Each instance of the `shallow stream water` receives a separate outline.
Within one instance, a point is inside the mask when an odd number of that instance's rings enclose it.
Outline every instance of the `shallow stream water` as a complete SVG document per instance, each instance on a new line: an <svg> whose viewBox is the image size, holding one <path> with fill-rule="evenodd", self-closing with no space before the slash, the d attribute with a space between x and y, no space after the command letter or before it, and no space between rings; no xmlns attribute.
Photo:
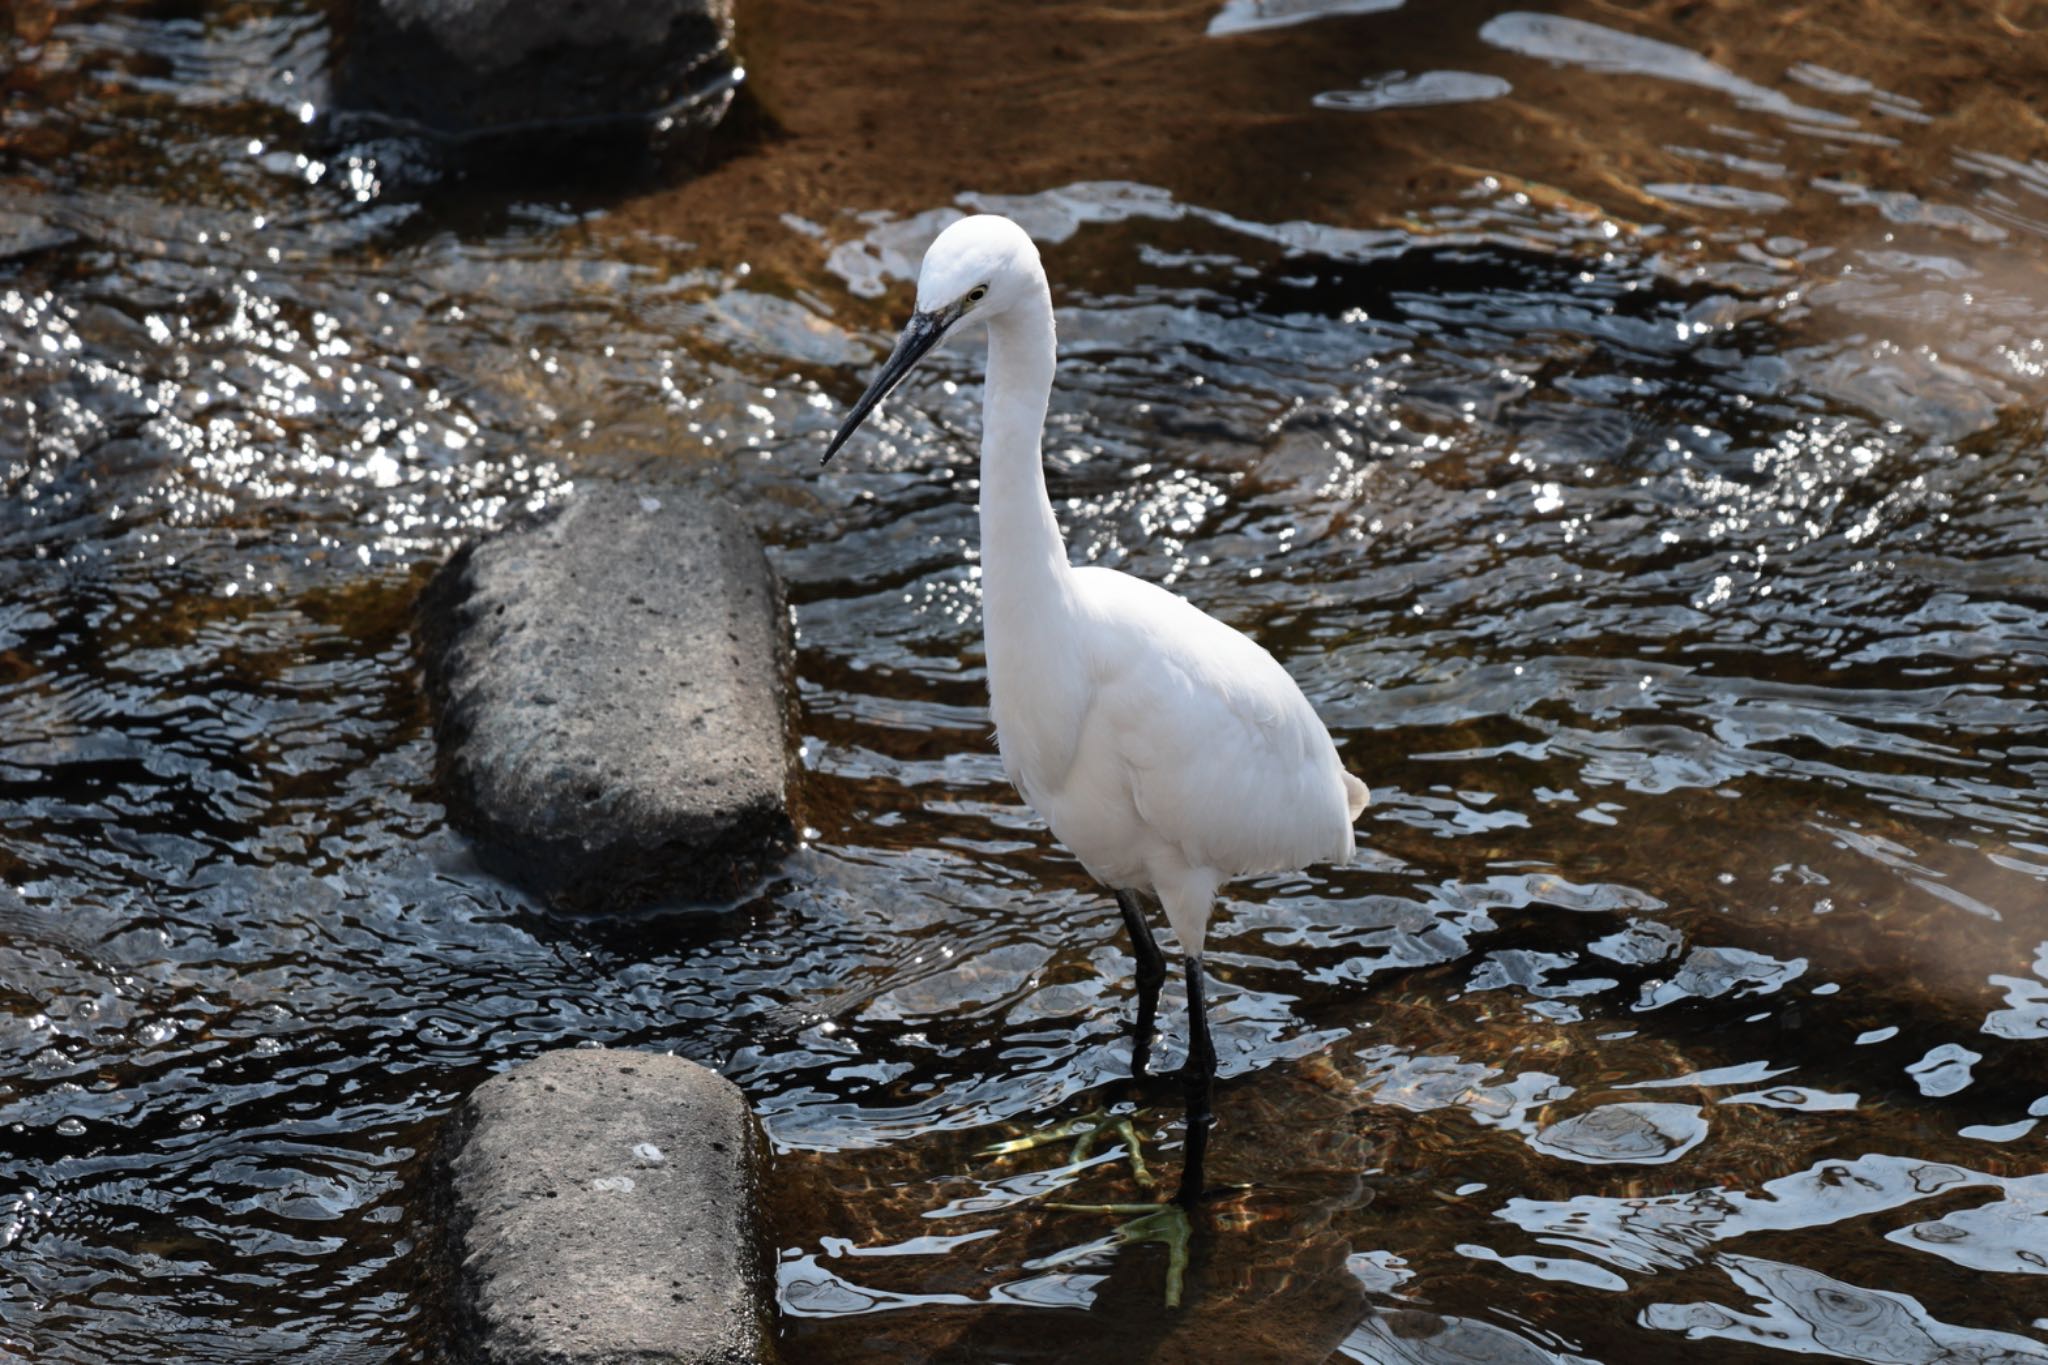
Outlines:
<svg viewBox="0 0 2048 1365"><path fill-rule="evenodd" d="M0 530L0 1175L0 1351L68 1361L444 1359L446 1307L427 1173L440 1121L493 1070L576 1043L675 1049L744 1087L777 1150L779 1285L786 1361L1951 1361L2048 1360L2048 490L2047 13L2039 5L1574 3L1542 15L1497 4L1234 0L1221 6L742 5L748 94L712 164L541 192L421 171L403 145L328 148L315 137L331 53L318 4L19 2L0 23ZM1245 1188L1212 1208L1177 1311L1163 1306L1164 1248L1112 1245L1113 1218L1046 1207L1142 1196L1118 1150L989 1157L989 1145L1089 1111L1122 1067L1133 986L1116 912L1006 787L986 724L974 558L979 356L941 354L825 474L815 456L903 317L922 245L958 212L1016 216L1044 245L1063 345L1046 461L1073 555L1169 583L1283 660L1374 792L1356 865L1237 885L1211 931L1211 1004L1223 1074L1210 1176ZM749 510L790 590L798 638L803 846L747 900L606 922L566 921L479 869L437 800L408 614L423 576L464 538L592 479L703 479ZM1178 1169L1172 1086L1137 1096L1148 1161ZM1177 1061L1183 1017L1168 985L1163 1052Z"/></svg>

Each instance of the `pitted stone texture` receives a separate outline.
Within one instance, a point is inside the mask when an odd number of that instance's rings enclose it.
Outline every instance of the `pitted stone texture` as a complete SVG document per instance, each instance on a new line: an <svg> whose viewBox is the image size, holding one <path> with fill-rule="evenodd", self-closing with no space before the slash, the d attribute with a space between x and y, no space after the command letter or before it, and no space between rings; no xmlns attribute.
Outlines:
<svg viewBox="0 0 2048 1365"><path fill-rule="evenodd" d="M596 485L537 518L464 548L441 569L420 599L419 633L430 692L436 703L442 784L453 820L479 841L483 861L573 910L623 908L648 899L728 898L786 846L788 621L780 593L758 542L733 509L687 488Z"/></svg>
<svg viewBox="0 0 2048 1365"><path fill-rule="evenodd" d="M734 1365L773 1359L767 1246L758 1211L764 1146L739 1088L698 1064L663 1054L602 1049L554 1051L483 1083L456 1114L447 1148L462 1335L478 1359L500 1365L622 1365L628 1362Z"/></svg>

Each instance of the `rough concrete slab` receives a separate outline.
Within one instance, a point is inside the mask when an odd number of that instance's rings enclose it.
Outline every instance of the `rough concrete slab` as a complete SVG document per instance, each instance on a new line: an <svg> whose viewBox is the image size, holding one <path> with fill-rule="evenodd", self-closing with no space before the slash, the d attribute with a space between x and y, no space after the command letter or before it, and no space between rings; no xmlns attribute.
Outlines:
<svg viewBox="0 0 2048 1365"><path fill-rule="evenodd" d="M439 571L422 596L417 619L421 652L436 718L441 783L454 821L477 840L485 863L574 910L621 909L645 900L729 897L784 849L787 839L789 629L785 605L760 545L736 511L687 487L602 485L588 487L546 514L463 548Z"/></svg>
<svg viewBox="0 0 2048 1365"><path fill-rule="evenodd" d="M698 1064L660 1053L574 1049L550 1053L483 1083L456 1113L444 1152L452 1190L451 1247L455 1255L460 1335L473 1356L492 1365L624 1365L628 1362L734 1365L773 1359L769 1251L758 1213L764 1144L739 1088Z"/></svg>

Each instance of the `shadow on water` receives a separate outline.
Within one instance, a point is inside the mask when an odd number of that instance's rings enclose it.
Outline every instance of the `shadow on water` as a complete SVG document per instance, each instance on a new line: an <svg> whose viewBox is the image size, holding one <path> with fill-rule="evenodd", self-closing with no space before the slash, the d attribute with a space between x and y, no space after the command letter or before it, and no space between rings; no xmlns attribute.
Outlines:
<svg viewBox="0 0 2048 1365"><path fill-rule="evenodd" d="M2042 154L2027 107L2048 55L2022 7L1662 5L1315 4L948 11L918 23L795 0L759 0L741 24L761 129L688 175L529 196L475 185L400 193L374 148L321 149L327 32L317 5L21 4L8 13L0 162L0 1048L0 1341L39 1360L443 1359L427 1157L448 1109L483 1076L547 1048L591 1042L682 1051L743 1085L774 1142L787 1360L1757 1360L2028 1360L2048 1357L2040 1045L2048 1033L2048 775ZM1235 887L1213 934L1220 1198L1170 1312L1162 1246L1114 1244L1114 1217L1049 1208L1142 1197L1120 1148L990 1156L989 1146L1093 1109L1122 1069L1131 977L1114 910L1008 791L986 730L975 558L977 352L938 355L825 478L813 456L894 327L922 246L957 212L1010 212L1045 244L1065 357L1046 446L1073 553L1169 583L1275 651L1375 789L1356 864ZM688 468L755 515L797 609L803 846L746 901L613 923L563 923L482 872L443 820L408 635L413 593L452 547L572 482ZM1151 1168L1172 1178L1182 1139L1171 1085L1131 1097ZM1178 1058L1180 997L1168 986L1161 1051Z"/></svg>

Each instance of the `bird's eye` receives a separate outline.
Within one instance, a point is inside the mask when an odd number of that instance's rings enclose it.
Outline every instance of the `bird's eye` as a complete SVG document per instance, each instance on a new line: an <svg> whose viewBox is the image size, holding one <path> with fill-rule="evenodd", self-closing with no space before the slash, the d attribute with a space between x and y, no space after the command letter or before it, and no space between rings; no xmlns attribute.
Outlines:
<svg viewBox="0 0 2048 1365"><path fill-rule="evenodd" d="M966 296L968 303L973 304L978 303L989 293L986 285L974 287Z"/></svg>

